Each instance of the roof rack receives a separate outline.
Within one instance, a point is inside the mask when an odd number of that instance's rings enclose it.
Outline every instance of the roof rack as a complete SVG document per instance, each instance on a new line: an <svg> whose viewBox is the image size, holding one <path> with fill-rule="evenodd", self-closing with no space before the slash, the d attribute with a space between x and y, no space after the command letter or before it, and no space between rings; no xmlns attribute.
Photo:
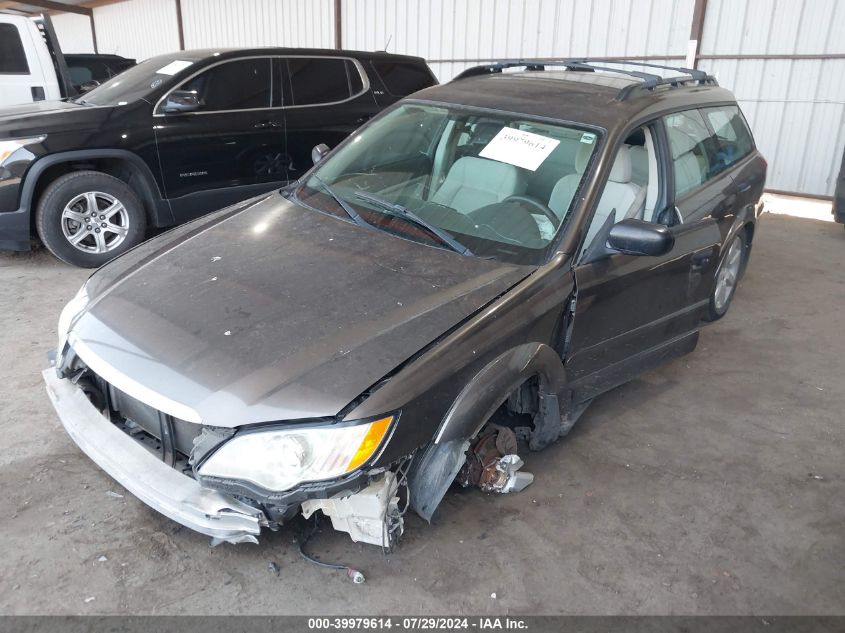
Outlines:
<svg viewBox="0 0 845 633"><path fill-rule="evenodd" d="M504 69L522 67L529 71L544 71L547 66L563 68L570 71L590 72L601 71L622 74L642 81L623 87L616 96L616 100L623 101L630 97L632 93L638 90L653 90L656 86L667 85L673 88L681 87L690 82L700 85L719 85L714 77L701 70L626 60L604 59L595 60L585 59L557 59L553 60L506 60L475 66L465 70L455 77L453 81L465 79L470 77L501 73ZM678 71L680 76L664 77L653 73L614 67L615 64Z"/></svg>

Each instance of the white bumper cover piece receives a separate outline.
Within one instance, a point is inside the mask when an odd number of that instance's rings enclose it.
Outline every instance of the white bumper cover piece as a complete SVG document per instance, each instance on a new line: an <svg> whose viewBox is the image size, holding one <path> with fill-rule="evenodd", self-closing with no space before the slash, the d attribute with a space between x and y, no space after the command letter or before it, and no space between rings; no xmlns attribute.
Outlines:
<svg viewBox="0 0 845 633"><path fill-rule="evenodd" d="M344 497L308 500L302 503L302 514L307 519L318 509L330 517L335 530L347 532L354 542L363 542L388 548L402 535L404 522L398 507L398 483L395 473L388 471L380 480L372 482L364 489L355 494Z"/></svg>
<svg viewBox="0 0 845 633"><path fill-rule="evenodd" d="M182 525L220 541L234 543L249 542L256 543L264 518L261 511L219 492L202 487L198 482L170 467L115 426L94 407L80 389L68 380L59 378L54 368L47 368L42 374L51 400L65 429L77 445L99 466L136 497L154 509Z"/></svg>

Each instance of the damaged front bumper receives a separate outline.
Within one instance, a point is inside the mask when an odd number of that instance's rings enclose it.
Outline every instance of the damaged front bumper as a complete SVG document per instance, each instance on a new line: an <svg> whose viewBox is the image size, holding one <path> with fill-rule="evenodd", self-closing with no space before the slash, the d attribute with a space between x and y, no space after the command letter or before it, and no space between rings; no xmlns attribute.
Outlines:
<svg viewBox="0 0 845 633"><path fill-rule="evenodd" d="M267 525L267 519L261 511L230 496L201 486L198 482L174 469L128 437L97 410L81 390L69 380L59 378L54 368L48 368L42 372L48 394L67 432L79 447L100 467L131 493L152 508L184 526L211 537L217 542L241 543L246 542L256 543L262 526Z"/></svg>

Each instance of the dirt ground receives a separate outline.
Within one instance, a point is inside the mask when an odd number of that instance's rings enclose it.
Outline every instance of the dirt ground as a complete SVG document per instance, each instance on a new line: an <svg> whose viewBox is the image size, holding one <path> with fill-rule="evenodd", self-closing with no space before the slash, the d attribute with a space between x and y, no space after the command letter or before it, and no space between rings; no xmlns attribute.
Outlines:
<svg viewBox="0 0 845 633"><path fill-rule="evenodd" d="M0 253L0 543L0 614L282 614L489 613L532 614L845 614L845 389L845 337L841 320L845 303L845 230L830 222L768 214L761 219L749 268L728 317L704 329L697 351L598 398L567 439L526 460L537 481L523 493L495 498L474 490L449 493L433 526L411 516L400 548L389 556L328 530L316 534L310 550L325 559L345 560L367 574L366 585L353 585L339 573L315 567L299 557L291 527L265 537L260 545L209 547L208 539L166 520L124 491L79 451L60 426L40 381L46 351L55 343L57 314L89 273L60 263L44 251L27 254Z"/></svg>

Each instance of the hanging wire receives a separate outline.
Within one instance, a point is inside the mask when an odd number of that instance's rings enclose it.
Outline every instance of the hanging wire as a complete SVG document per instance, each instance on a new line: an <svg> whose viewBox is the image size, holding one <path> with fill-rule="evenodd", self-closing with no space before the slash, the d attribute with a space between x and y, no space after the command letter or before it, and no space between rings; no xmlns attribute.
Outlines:
<svg viewBox="0 0 845 633"><path fill-rule="evenodd" d="M344 564L324 562L317 559L306 553L305 546L316 531L318 527L318 519L315 513L309 530L308 525L309 521L306 521L306 526L301 535L299 541L299 554L306 560L320 567L345 571L348 578L355 584L361 584L365 582L365 577L360 571Z"/></svg>

